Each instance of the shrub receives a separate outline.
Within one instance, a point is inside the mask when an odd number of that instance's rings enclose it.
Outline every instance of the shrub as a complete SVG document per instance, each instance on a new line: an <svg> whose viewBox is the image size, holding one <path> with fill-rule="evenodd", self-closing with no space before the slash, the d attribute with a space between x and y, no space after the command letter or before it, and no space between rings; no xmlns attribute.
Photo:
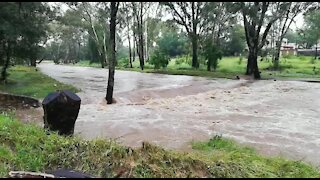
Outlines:
<svg viewBox="0 0 320 180"><path fill-rule="evenodd" d="M242 63L243 57L241 55L238 62L239 65L243 64Z"/></svg>
<svg viewBox="0 0 320 180"><path fill-rule="evenodd" d="M176 65L187 64L191 66L192 64L192 58L188 56L179 56L181 57L177 57L175 61L175 63Z"/></svg>
<svg viewBox="0 0 320 180"><path fill-rule="evenodd" d="M117 63L117 67L121 67L125 68L129 67L129 59L127 58L122 58L118 60Z"/></svg>
<svg viewBox="0 0 320 180"><path fill-rule="evenodd" d="M169 55L166 54L157 49L158 50L155 50L151 56L149 63L154 66L155 69L159 69L160 67L164 68L167 67L168 63L169 63L170 59Z"/></svg>

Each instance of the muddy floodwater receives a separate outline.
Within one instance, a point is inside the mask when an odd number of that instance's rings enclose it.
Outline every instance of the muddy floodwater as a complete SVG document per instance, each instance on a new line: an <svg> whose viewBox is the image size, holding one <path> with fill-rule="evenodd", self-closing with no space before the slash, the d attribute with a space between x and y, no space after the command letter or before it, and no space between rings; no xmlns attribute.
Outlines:
<svg viewBox="0 0 320 180"><path fill-rule="evenodd" d="M83 90L78 94L82 100L79 116L76 122L75 133L89 139L100 137L113 138L125 145L136 147L141 145L142 141L148 141L162 146L166 148L189 151L191 147L190 142L194 140L207 140L215 135L221 135L235 140L241 143L255 147L261 153L272 156L281 155L296 160L302 160L320 166L320 83L313 83L294 81L254 81L218 79L210 79L198 77L142 73L116 70L114 96L117 101L117 104L107 105L104 99L106 91L108 70L104 69L58 65L50 63L42 63L38 66L42 72L64 83L70 84Z"/></svg>

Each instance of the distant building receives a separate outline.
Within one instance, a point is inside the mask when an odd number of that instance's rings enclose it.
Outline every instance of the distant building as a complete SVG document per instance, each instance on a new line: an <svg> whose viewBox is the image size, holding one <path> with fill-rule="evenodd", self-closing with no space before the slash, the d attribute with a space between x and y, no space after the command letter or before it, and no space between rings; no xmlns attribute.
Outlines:
<svg viewBox="0 0 320 180"><path fill-rule="evenodd" d="M280 56L287 55L297 55L297 48L296 43L288 43L288 40L285 38L284 38L282 43L281 45L280 52Z"/></svg>
<svg viewBox="0 0 320 180"><path fill-rule="evenodd" d="M316 52L316 49L297 49L297 55L313 56L315 56ZM319 56L320 54L320 49L317 49L317 56Z"/></svg>

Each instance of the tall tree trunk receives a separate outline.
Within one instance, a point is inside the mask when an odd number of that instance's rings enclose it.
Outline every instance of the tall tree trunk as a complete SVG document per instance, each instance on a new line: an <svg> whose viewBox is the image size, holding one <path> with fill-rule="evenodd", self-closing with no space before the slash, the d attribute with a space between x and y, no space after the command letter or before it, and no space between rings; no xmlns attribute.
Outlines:
<svg viewBox="0 0 320 180"><path fill-rule="evenodd" d="M197 68L199 67L198 59L197 55L198 45L198 41L195 33L194 35L193 33L192 38L192 53L193 51L192 56L192 67Z"/></svg>
<svg viewBox="0 0 320 180"><path fill-rule="evenodd" d="M80 51L81 45L79 41L78 43L78 47L77 56L76 62L77 64L80 60Z"/></svg>
<svg viewBox="0 0 320 180"><path fill-rule="evenodd" d="M105 66L106 59L105 55L100 53L99 56L100 56L99 59L100 57L101 68L104 68Z"/></svg>
<svg viewBox="0 0 320 180"><path fill-rule="evenodd" d="M32 67L36 67L36 58L33 58L33 57L29 60L31 61L31 65Z"/></svg>
<svg viewBox="0 0 320 180"><path fill-rule="evenodd" d="M315 59L317 59L317 45L316 43L315 54Z"/></svg>
<svg viewBox="0 0 320 180"><path fill-rule="evenodd" d="M127 35L129 46L129 60L130 68L132 68L132 54L131 45L131 41L129 33L130 29L129 28L129 23L128 25L128 35Z"/></svg>
<svg viewBox="0 0 320 180"><path fill-rule="evenodd" d="M254 78L256 79L260 79L261 78L260 73L258 66L257 56L256 56L252 59L253 61L252 60L253 66L253 70Z"/></svg>
<svg viewBox="0 0 320 180"><path fill-rule="evenodd" d="M140 62L140 66L143 71L144 67L144 46L143 29L143 2L140 2L140 15L139 19L140 23L138 23L139 29L139 46L140 52L139 50Z"/></svg>
<svg viewBox="0 0 320 180"><path fill-rule="evenodd" d="M132 53L133 51L132 58L133 63L135 60L136 53L135 55L136 47L136 37L135 39L136 35L135 31L133 31L133 38L134 36L133 41L133 48Z"/></svg>
<svg viewBox="0 0 320 180"><path fill-rule="evenodd" d="M146 25L145 30L146 28L145 32L146 30L146 34L145 38L146 36L145 41L146 45L145 46L145 58L147 63L149 60L149 55L148 40L148 22L146 22L145 25Z"/></svg>
<svg viewBox="0 0 320 180"><path fill-rule="evenodd" d="M108 81L107 92L106 96L107 104L112 104L113 100L114 79L115 69L116 56L115 47L115 39L116 25L116 21L117 11L119 3L113 2L111 2L111 10L110 29L110 43L111 45L110 52L109 65L109 72Z"/></svg>
<svg viewBox="0 0 320 180"><path fill-rule="evenodd" d="M132 52L130 40L129 38L129 60L130 68L133 68L132 63Z"/></svg>
<svg viewBox="0 0 320 180"><path fill-rule="evenodd" d="M256 46L252 47L249 47L249 51L247 67L246 75L254 75L254 78L257 79L261 79L257 61L258 55L258 47Z"/></svg>
<svg viewBox="0 0 320 180"><path fill-rule="evenodd" d="M197 68L199 67L197 52L198 48L198 44L197 29L197 25L198 23L195 17L195 2L191 2L192 10L192 47L193 51L192 60L192 67Z"/></svg>
<svg viewBox="0 0 320 180"><path fill-rule="evenodd" d="M5 49L4 44L0 39L0 47L3 49L0 49L0 66L3 66L4 64L4 60L3 57L4 59L4 54L5 50L4 47Z"/></svg>
<svg viewBox="0 0 320 180"><path fill-rule="evenodd" d="M6 50L6 59L4 63L4 65L1 72L1 82L2 80L5 84L7 81L6 82L7 78L7 70L9 66L10 62L11 54L11 46L10 42L5 43L8 45L7 46L6 48L5 48L5 44L4 45L4 49L7 49Z"/></svg>
<svg viewBox="0 0 320 180"><path fill-rule="evenodd" d="M247 64L246 73L244 74L249 75L253 74L252 73L252 63L253 59L252 61L253 57L252 54L254 53L250 52L250 48L249 47L249 51Z"/></svg>
<svg viewBox="0 0 320 180"><path fill-rule="evenodd" d="M0 54L0 66L3 66L4 64L3 54L1 52Z"/></svg>
<svg viewBox="0 0 320 180"><path fill-rule="evenodd" d="M279 67L280 58L281 44L280 42L282 42L282 37L281 40L276 43L276 50L274 60L274 68L276 71Z"/></svg>
<svg viewBox="0 0 320 180"><path fill-rule="evenodd" d="M207 71L211 71L211 61L212 60L208 59L207 66Z"/></svg>

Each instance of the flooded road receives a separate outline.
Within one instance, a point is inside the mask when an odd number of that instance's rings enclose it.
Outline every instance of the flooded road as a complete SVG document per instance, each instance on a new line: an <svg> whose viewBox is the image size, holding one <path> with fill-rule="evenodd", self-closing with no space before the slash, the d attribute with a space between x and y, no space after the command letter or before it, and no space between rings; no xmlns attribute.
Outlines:
<svg viewBox="0 0 320 180"><path fill-rule="evenodd" d="M294 81L259 81L251 82L243 80L210 79L199 77L168 75L122 71L116 70L114 96L117 101L116 104L106 105L105 97L107 82L107 69L103 69L58 65L54 65L50 63L43 63L38 66L42 72L60 81L80 88L82 92L78 93L82 100L79 116L76 123L75 133L87 139L99 137L113 138L122 144L135 147L140 146L142 141L148 141L172 149L189 150L191 140L206 140L215 135L220 135L231 138L241 143L253 146L260 152L267 155L282 155L295 160L302 160L320 166L320 84Z"/></svg>

